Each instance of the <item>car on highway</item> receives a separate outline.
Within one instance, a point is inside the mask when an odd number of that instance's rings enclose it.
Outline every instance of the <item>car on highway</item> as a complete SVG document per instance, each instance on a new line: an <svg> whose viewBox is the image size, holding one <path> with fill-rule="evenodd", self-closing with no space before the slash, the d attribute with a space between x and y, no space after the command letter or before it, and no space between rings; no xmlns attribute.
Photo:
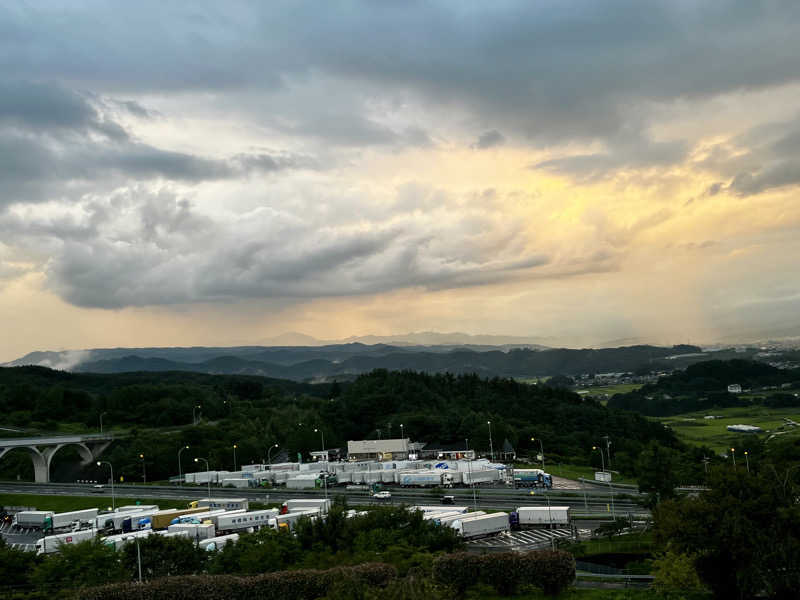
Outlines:
<svg viewBox="0 0 800 600"><path fill-rule="evenodd" d="M390 499L391 497L391 491L387 491L383 490L385 491L380 491L373 494L373 498L377 500L383 500Z"/></svg>
<svg viewBox="0 0 800 600"><path fill-rule="evenodd" d="M106 487L102 484L97 484L92 486L91 492L94 493L103 493L105 488Z"/></svg>

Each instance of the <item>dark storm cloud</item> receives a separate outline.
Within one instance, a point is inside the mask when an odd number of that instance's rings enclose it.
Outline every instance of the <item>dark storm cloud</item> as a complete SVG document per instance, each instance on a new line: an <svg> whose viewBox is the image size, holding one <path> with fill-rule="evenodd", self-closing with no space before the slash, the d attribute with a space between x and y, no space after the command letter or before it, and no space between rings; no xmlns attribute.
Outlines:
<svg viewBox="0 0 800 600"><path fill-rule="evenodd" d="M477 141L473 144L473 148L480 149L486 149L501 145L505 142L505 138L498 130L491 130L480 135Z"/></svg>
<svg viewBox="0 0 800 600"><path fill-rule="evenodd" d="M716 145L709 150L708 154L698 165L730 179L726 182L716 182L709 187L706 195L713 196L724 190L742 197L755 195L772 189L800 185L800 116L786 121L774 122L752 128L744 134Z"/></svg>
<svg viewBox="0 0 800 600"><path fill-rule="evenodd" d="M373 217L370 227L352 225L351 219L332 224L326 211L317 207L316 197L287 210L280 203L234 217L213 218L200 213L190 202L170 191L153 192L140 185L105 196L82 199L73 210L50 211L32 216L14 210L0 215L0 238L15 246L21 254L39 257L48 287L73 305L101 308L228 301L237 298L314 298L378 293L404 288L444 289L512 281L550 264L549 256L526 246L525 233L514 216L488 215L480 207L465 208L456 216L443 207L426 214L412 209L402 213L391 211Z"/></svg>
<svg viewBox="0 0 800 600"><path fill-rule="evenodd" d="M132 139L122 126L101 112L88 95L84 96L57 84L17 82L0 84L0 204L43 201L51 198L64 183L80 181L101 186L110 180L133 180L164 179L194 183L211 180L245 177L253 173L264 173L296 168L309 169L320 168L312 157L275 153L242 153L226 159L214 159L161 149ZM147 110L138 103L123 101L124 109L142 116ZM107 102L97 98L98 105L118 105L113 99Z"/></svg>
<svg viewBox="0 0 800 600"><path fill-rule="evenodd" d="M110 90L149 92L192 90L276 90L285 85L288 78L306 78L318 73L376 86L388 94L401 90L422 95L428 102L465 107L482 118L504 123L518 135L542 142L609 137L641 117L642 103L709 97L728 92L772 86L798 80L800 73L799 3L788 0L764 3L666 1L655 3L619 0L611 2L438 2L392 3L354 2L343 5L314 2L260 3L194 3L190 6L155 3L67 7L55 12L41 6L1 8L0 73L27 73L38 79L61 79ZM372 144L382 133L366 131L363 140Z"/></svg>

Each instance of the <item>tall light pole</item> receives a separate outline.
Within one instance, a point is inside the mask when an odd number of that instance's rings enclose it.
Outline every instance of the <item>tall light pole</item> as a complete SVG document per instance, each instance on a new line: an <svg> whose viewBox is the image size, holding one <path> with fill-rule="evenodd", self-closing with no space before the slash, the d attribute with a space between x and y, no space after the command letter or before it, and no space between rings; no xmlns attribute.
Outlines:
<svg viewBox="0 0 800 600"><path fill-rule="evenodd" d="M205 464L206 468L207 482L208 495L209 501L211 498L210 475L209 463L207 459L197 457L193 459L196 463L202 460Z"/></svg>
<svg viewBox="0 0 800 600"><path fill-rule="evenodd" d="M545 469L545 462L543 448L542 439L540 438L531 438L531 441L539 441L542 466L542 471L546 470Z"/></svg>
<svg viewBox="0 0 800 600"><path fill-rule="evenodd" d="M233 450L233 456L234 468L234 472L237 471L236 451L237 447L238 447L237 444L233 444L232 448Z"/></svg>
<svg viewBox="0 0 800 600"><path fill-rule="evenodd" d="M268 450L268 465L271 465L271 460L270 455L272 450L276 449L280 446L277 444L273 444L275 445L270 446Z"/></svg>
<svg viewBox="0 0 800 600"><path fill-rule="evenodd" d="M115 510L115 499L114 482L113 467L111 463L107 461L97 461L96 463L98 467L103 464L107 464L110 469L111 480L112 502L112 510Z"/></svg>
<svg viewBox="0 0 800 600"><path fill-rule="evenodd" d="M733 464L734 468L736 466L735 455L735 448L731 448L730 450L731 450L733 460Z"/></svg>
<svg viewBox="0 0 800 600"><path fill-rule="evenodd" d="M490 456L492 461L494 460L493 452L492 433L491 422L489 419L487 423L489 431Z"/></svg>
<svg viewBox="0 0 800 600"><path fill-rule="evenodd" d="M608 461L609 469L611 469L610 447L611 444L610 439L608 435L602 436L603 437L601 438L606 440L606 456Z"/></svg>
<svg viewBox="0 0 800 600"><path fill-rule="evenodd" d="M592 449L594 450L598 450L600 454L601 457L602 471L605 472L605 462L603 454L602 448L598 448L597 446L593 446Z"/></svg>
<svg viewBox="0 0 800 600"><path fill-rule="evenodd" d="M401 422L400 424L401 434L401 439L405 439L404 436L404 426Z"/></svg>
<svg viewBox="0 0 800 600"><path fill-rule="evenodd" d="M193 406L193 425L197 425L198 419L196 412L197 410L201 409L201 405L197 405Z"/></svg>
<svg viewBox="0 0 800 600"><path fill-rule="evenodd" d="M746 461L747 468L747 472L750 473L749 464L748 451L745 451L744 453Z"/></svg>
<svg viewBox="0 0 800 600"><path fill-rule="evenodd" d="M142 462L143 474L143 483L146 484L146 472L145 459L144 454L140 453L139 456Z"/></svg>
<svg viewBox="0 0 800 600"><path fill-rule="evenodd" d="M182 474L181 455L182 451L189 448L189 447L190 446L186 445L181 447L178 451L178 456L179 478L179 485L182 485Z"/></svg>
<svg viewBox="0 0 800 600"><path fill-rule="evenodd" d="M103 432L103 416L109 413L105 412L101 412L99 419L100 429L100 433L102 436Z"/></svg>
<svg viewBox="0 0 800 600"><path fill-rule="evenodd" d="M324 490L325 500L328 497L327 492L327 482L328 466L327 453L325 456L326 461L325 470L323 477ZM321 436L322 450L325 453L325 448L324 435L323 431L315 427L314 432L319 432Z"/></svg>
<svg viewBox="0 0 800 600"><path fill-rule="evenodd" d="M478 511L477 510L477 506L476 495L475 491L474 480L472 477L472 473L471 469L472 459L468 459L468 469L470 476L470 480L473 493L473 502L474 510ZM466 452L470 452L469 451L468 437L465 441L465 446Z"/></svg>

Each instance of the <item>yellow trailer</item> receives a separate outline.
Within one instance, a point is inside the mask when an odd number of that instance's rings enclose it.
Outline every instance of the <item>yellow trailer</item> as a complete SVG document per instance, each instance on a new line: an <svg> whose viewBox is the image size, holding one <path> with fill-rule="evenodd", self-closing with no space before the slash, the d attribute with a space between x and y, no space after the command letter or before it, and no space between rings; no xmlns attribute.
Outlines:
<svg viewBox="0 0 800 600"><path fill-rule="evenodd" d="M196 507L198 508L176 509L167 509L154 514L151 517L151 526L153 530L162 529L166 529L170 524L172 520L178 517L191 514L208 512L208 509L203 507Z"/></svg>

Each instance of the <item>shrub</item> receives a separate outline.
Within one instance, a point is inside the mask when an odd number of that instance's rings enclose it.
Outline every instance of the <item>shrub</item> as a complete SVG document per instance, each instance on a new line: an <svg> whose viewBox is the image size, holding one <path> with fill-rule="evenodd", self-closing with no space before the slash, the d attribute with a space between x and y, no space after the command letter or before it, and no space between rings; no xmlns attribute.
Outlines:
<svg viewBox="0 0 800 600"><path fill-rule="evenodd" d="M382 564L365 564L354 567L343 567L326 571L310 570L287 571L263 574L251 577L238 577L222 575L182 576L157 579L141 585L133 583L109 585L81 591L81 600L195 600L199 598L213 598L217 600L238 600L242 598L258 598L264 600L301 600L325 596L335 583L343 580L350 581L356 586L385 587L398 575L393 566Z"/></svg>
<svg viewBox="0 0 800 600"><path fill-rule="evenodd" d="M525 557L527 562L526 571L531 578L528 582L541 588L547 595L556 595L568 587L575 578L575 561L573 556L566 552L558 550L542 550L528 553Z"/></svg>
<svg viewBox="0 0 800 600"><path fill-rule="evenodd" d="M465 552L440 556L433 563L432 575L435 582L449 589L455 597L462 598L465 594L467 589L479 581L480 569L482 557Z"/></svg>

